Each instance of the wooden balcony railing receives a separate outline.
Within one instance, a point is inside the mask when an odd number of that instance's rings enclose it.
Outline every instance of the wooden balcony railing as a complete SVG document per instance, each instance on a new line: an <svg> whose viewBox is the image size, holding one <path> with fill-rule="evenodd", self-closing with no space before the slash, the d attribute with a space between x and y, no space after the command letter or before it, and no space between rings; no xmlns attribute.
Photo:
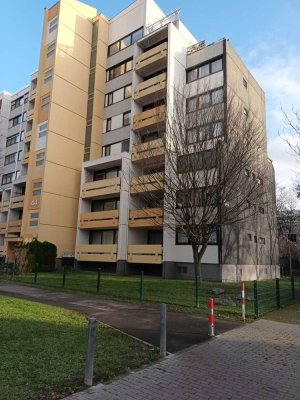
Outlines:
<svg viewBox="0 0 300 400"><path fill-rule="evenodd" d="M3 201L2 204L1 211L3 212L7 212L9 209L10 205L10 201L8 199L7 201Z"/></svg>
<svg viewBox="0 0 300 400"><path fill-rule="evenodd" d="M129 214L129 227L132 228L143 228L145 229L155 227L162 227L163 225L163 210L160 208L151 208L153 209L134 210L130 211Z"/></svg>
<svg viewBox="0 0 300 400"><path fill-rule="evenodd" d="M30 152L27 152L23 155L22 164L27 164L29 162L29 158Z"/></svg>
<svg viewBox="0 0 300 400"><path fill-rule="evenodd" d="M20 233L21 231L22 220L17 220L13 221L9 221L8 223L7 232L10 233Z"/></svg>
<svg viewBox="0 0 300 400"><path fill-rule="evenodd" d="M155 72L157 70L162 69L167 66L168 44L165 42L143 53L136 58L136 71L143 75L151 72Z"/></svg>
<svg viewBox="0 0 300 400"><path fill-rule="evenodd" d="M80 229L87 229L110 228L114 228L118 227L119 221L119 210L113 210L109 211L93 212L88 213L84 213L80 215L80 226L79 224Z"/></svg>
<svg viewBox="0 0 300 400"><path fill-rule="evenodd" d="M24 204L24 200L25 196L23 195L20 196L12 197L10 201L10 208L13 209L19 208L23 208Z"/></svg>
<svg viewBox="0 0 300 400"><path fill-rule="evenodd" d="M128 245L128 263L133 263L156 264L160 264L162 263L162 259L163 249L162 245Z"/></svg>
<svg viewBox="0 0 300 400"><path fill-rule="evenodd" d="M164 160L164 144L162 139L157 139L149 142L136 145L133 146L131 156L132 162L143 162L143 163L148 161L150 162L152 161L156 163Z"/></svg>
<svg viewBox="0 0 300 400"><path fill-rule="evenodd" d="M141 133L148 133L152 131L150 130L155 130L160 129L164 126L166 119L166 106L162 105L135 115L133 119L133 131Z"/></svg>
<svg viewBox="0 0 300 400"><path fill-rule="evenodd" d="M102 244L100 245L81 245L77 247L77 261L103 262L116 262L117 258L117 244Z"/></svg>
<svg viewBox="0 0 300 400"><path fill-rule="evenodd" d="M164 173L162 172L157 172L159 173L154 173L152 174L133 177L131 181L131 193L134 194L139 194L146 193L150 191L156 191L163 190L164 184Z"/></svg>
<svg viewBox="0 0 300 400"><path fill-rule="evenodd" d="M6 232L7 222L1 222L0 225L0 234L5 234Z"/></svg>
<svg viewBox="0 0 300 400"><path fill-rule="evenodd" d="M155 77L142 82L135 87L134 96L134 100L141 104L151 103L160 99L164 97L166 93L167 73L163 73Z"/></svg>
<svg viewBox="0 0 300 400"><path fill-rule="evenodd" d="M114 195L120 193L120 189L121 183L120 177L116 177L116 178L95 181L86 183L82 185L82 198L99 198L107 196Z"/></svg>

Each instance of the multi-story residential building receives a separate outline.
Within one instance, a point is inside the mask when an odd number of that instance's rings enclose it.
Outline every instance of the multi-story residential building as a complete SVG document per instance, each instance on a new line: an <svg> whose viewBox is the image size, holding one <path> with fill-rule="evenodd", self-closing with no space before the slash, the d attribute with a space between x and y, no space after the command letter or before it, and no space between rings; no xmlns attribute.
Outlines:
<svg viewBox="0 0 300 400"><path fill-rule="evenodd" d="M58 260L66 253L74 253L78 267L86 268L102 268L119 273L130 273L142 269L146 272L160 274L166 277L193 277L192 252L185 239L169 232L164 225L164 209L146 204L141 195L146 190L153 190L152 181L161 182L160 190L163 198L163 180L165 164L164 147L161 139L166 125L166 116L172 109L170 100L165 100L175 85L184 85L197 95L209 87L209 91L234 91L244 105L245 112L252 112L265 128L265 106L264 93L227 40L223 39L211 44L199 43L181 22L178 11L166 15L153 0L136 0L124 10L109 20L95 9L75 0L61 0L45 12L42 41L38 71L31 78L23 163L27 166L26 189L20 193L24 194L22 221L17 240L29 241L34 237L56 243L58 250ZM229 255L225 250L226 240L221 243L215 240L207 247L202 266L204 279L225 280L250 279L275 276L278 262L269 262L267 244L273 239L260 227L259 232L240 230L238 241L244 252L235 245ZM254 259L249 255L263 246L259 258Z"/></svg>
<svg viewBox="0 0 300 400"><path fill-rule="evenodd" d="M8 250L13 248L14 244L21 240L20 235L23 211L24 197L26 185L26 167L22 164L24 163L23 154L24 138L26 129L28 105L29 87L27 87L12 95L3 92L0 96L1 108L0 112L1 114L0 127L1 133L0 152L0 176L1 190L0 194L1 198L0 219L0 243L1 255L6 255Z"/></svg>

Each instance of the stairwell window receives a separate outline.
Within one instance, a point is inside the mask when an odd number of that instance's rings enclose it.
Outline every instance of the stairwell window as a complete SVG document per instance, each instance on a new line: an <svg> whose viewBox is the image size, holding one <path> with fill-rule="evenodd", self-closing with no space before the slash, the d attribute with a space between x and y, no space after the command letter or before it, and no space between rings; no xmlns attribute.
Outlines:
<svg viewBox="0 0 300 400"><path fill-rule="evenodd" d="M36 156L36 162L35 164L37 167L42 166L44 165L44 161L45 153L43 152L39 153L37 153Z"/></svg>
<svg viewBox="0 0 300 400"><path fill-rule="evenodd" d="M41 125L38 128L38 138L41 138L47 136L48 130L48 123L45 123Z"/></svg>
<svg viewBox="0 0 300 400"><path fill-rule="evenodd" d="M129 111L124 113L123 114L123 126L127 126L131 124L131 112Z"/></svg>
<svg viewBox="0 0 300 400"><path fill-rule="evenodd" d="M51 82L52 80L53 74L53 70L52 68L50 69L44 73L44 84L47 84Z"/></svg>
<svg viewBox="0 0 300 400"><path fill-rule="evenodd" d="M54 17L51 21L50 19L48 27L49 31L49 34L57 30L58 24L58 16Z"/></svg>
<svg viewBox="0 0 300 400"><path fill-rule="evenodd" d="M211 74L216 73L222 70L223 68L223 60L224 59L220 58L218 59L210 62L206 62L206 63L199 66L197 66L187 71L187 83L193 82L194 81L205 77Z"/></svg>
<svg viewBox="0 0 300 400"><path fill-rule="evenodd" d="M44 98L41 101L41 110L47 110L49 108L50 100L50 96L48 96Z"/></svg>
<svg viewBox="0 0 300 400"><path fill-rule="evenodd" d="M47 46L46 57L49 58L54 55L56 46L56 41L53 42Z"/></svg>

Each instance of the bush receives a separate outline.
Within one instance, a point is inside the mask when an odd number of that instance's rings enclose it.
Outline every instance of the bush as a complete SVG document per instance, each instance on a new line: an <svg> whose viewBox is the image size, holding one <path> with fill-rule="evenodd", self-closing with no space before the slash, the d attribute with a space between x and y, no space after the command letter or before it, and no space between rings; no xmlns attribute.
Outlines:
<svg viewBox="0 0 300 400"><path fill-rule="evenodd" d="M57 249L55 245L47 241L41 242L37 240L34 240L28 244L28 254L29 262L31 266L30 270L34 271L36 263L39 263L39 272L49 272L54 271L55 267L55 262L57 254Z"/></svg>

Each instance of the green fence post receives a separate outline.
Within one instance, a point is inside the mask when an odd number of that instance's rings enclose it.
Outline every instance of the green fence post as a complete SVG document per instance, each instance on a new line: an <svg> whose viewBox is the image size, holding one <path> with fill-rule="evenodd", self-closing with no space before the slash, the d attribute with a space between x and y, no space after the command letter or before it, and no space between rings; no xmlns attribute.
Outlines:
<svg viewBox="0 0 300 400"><path fill-rule="evenodd" d="M140 280L140 301L144 300L143 299L144 291L144 271L141 271Z"/></svg>
<svg viewBox="0 0 300 400"><path fill-rule="evenodd" d="M35 265L34 283L35 285L37 282L38 268L39 264L37 262Z"/></svg>
<svg viewBox="0 0 300 400"><path fill-rule="evenodd" d="M100 291L100 287L101 273L101 268L98 269L97 282L97 293L101 292Z"/></svg>
<svg viewBox="0 0 300 400"><path fill-rule="evenodd" d="M196 307L199 308L200 304L200 290L199 290L200 277L198 274L196 277Z"/></svg>
<svg viewBox="0 0 300 400"><path fill-rule="evenodd" d="M14 261L12 265L11 278L13 281L15 272L16 266L16 261Z"/></svg>
<svg viewBox="0 0 300 400"><path fill-rule="evenodd" d="M295 284L294 277L295 276L291 275L291 287L292 299L295 300Z"/></svg>
<svg viewBox="0 0 300 400"><path fill-rule="evenodd" d="M276 296L277 308L280 308L280 282L279 278L276 278Z"/></svg>
<svg viewBox="0 0 300 400"><path fill-rule="evenodd" d="M63 267L63 278L62 287L64 288L65 287L66 273L66 267Z"/></svg>
<svg viewBox="0 0 300 400"><path fill-rule="evenodd" d="M254 318L258 318L259 316L259 312L258 295L258 283L256 279L254 282Z"/></svg>

